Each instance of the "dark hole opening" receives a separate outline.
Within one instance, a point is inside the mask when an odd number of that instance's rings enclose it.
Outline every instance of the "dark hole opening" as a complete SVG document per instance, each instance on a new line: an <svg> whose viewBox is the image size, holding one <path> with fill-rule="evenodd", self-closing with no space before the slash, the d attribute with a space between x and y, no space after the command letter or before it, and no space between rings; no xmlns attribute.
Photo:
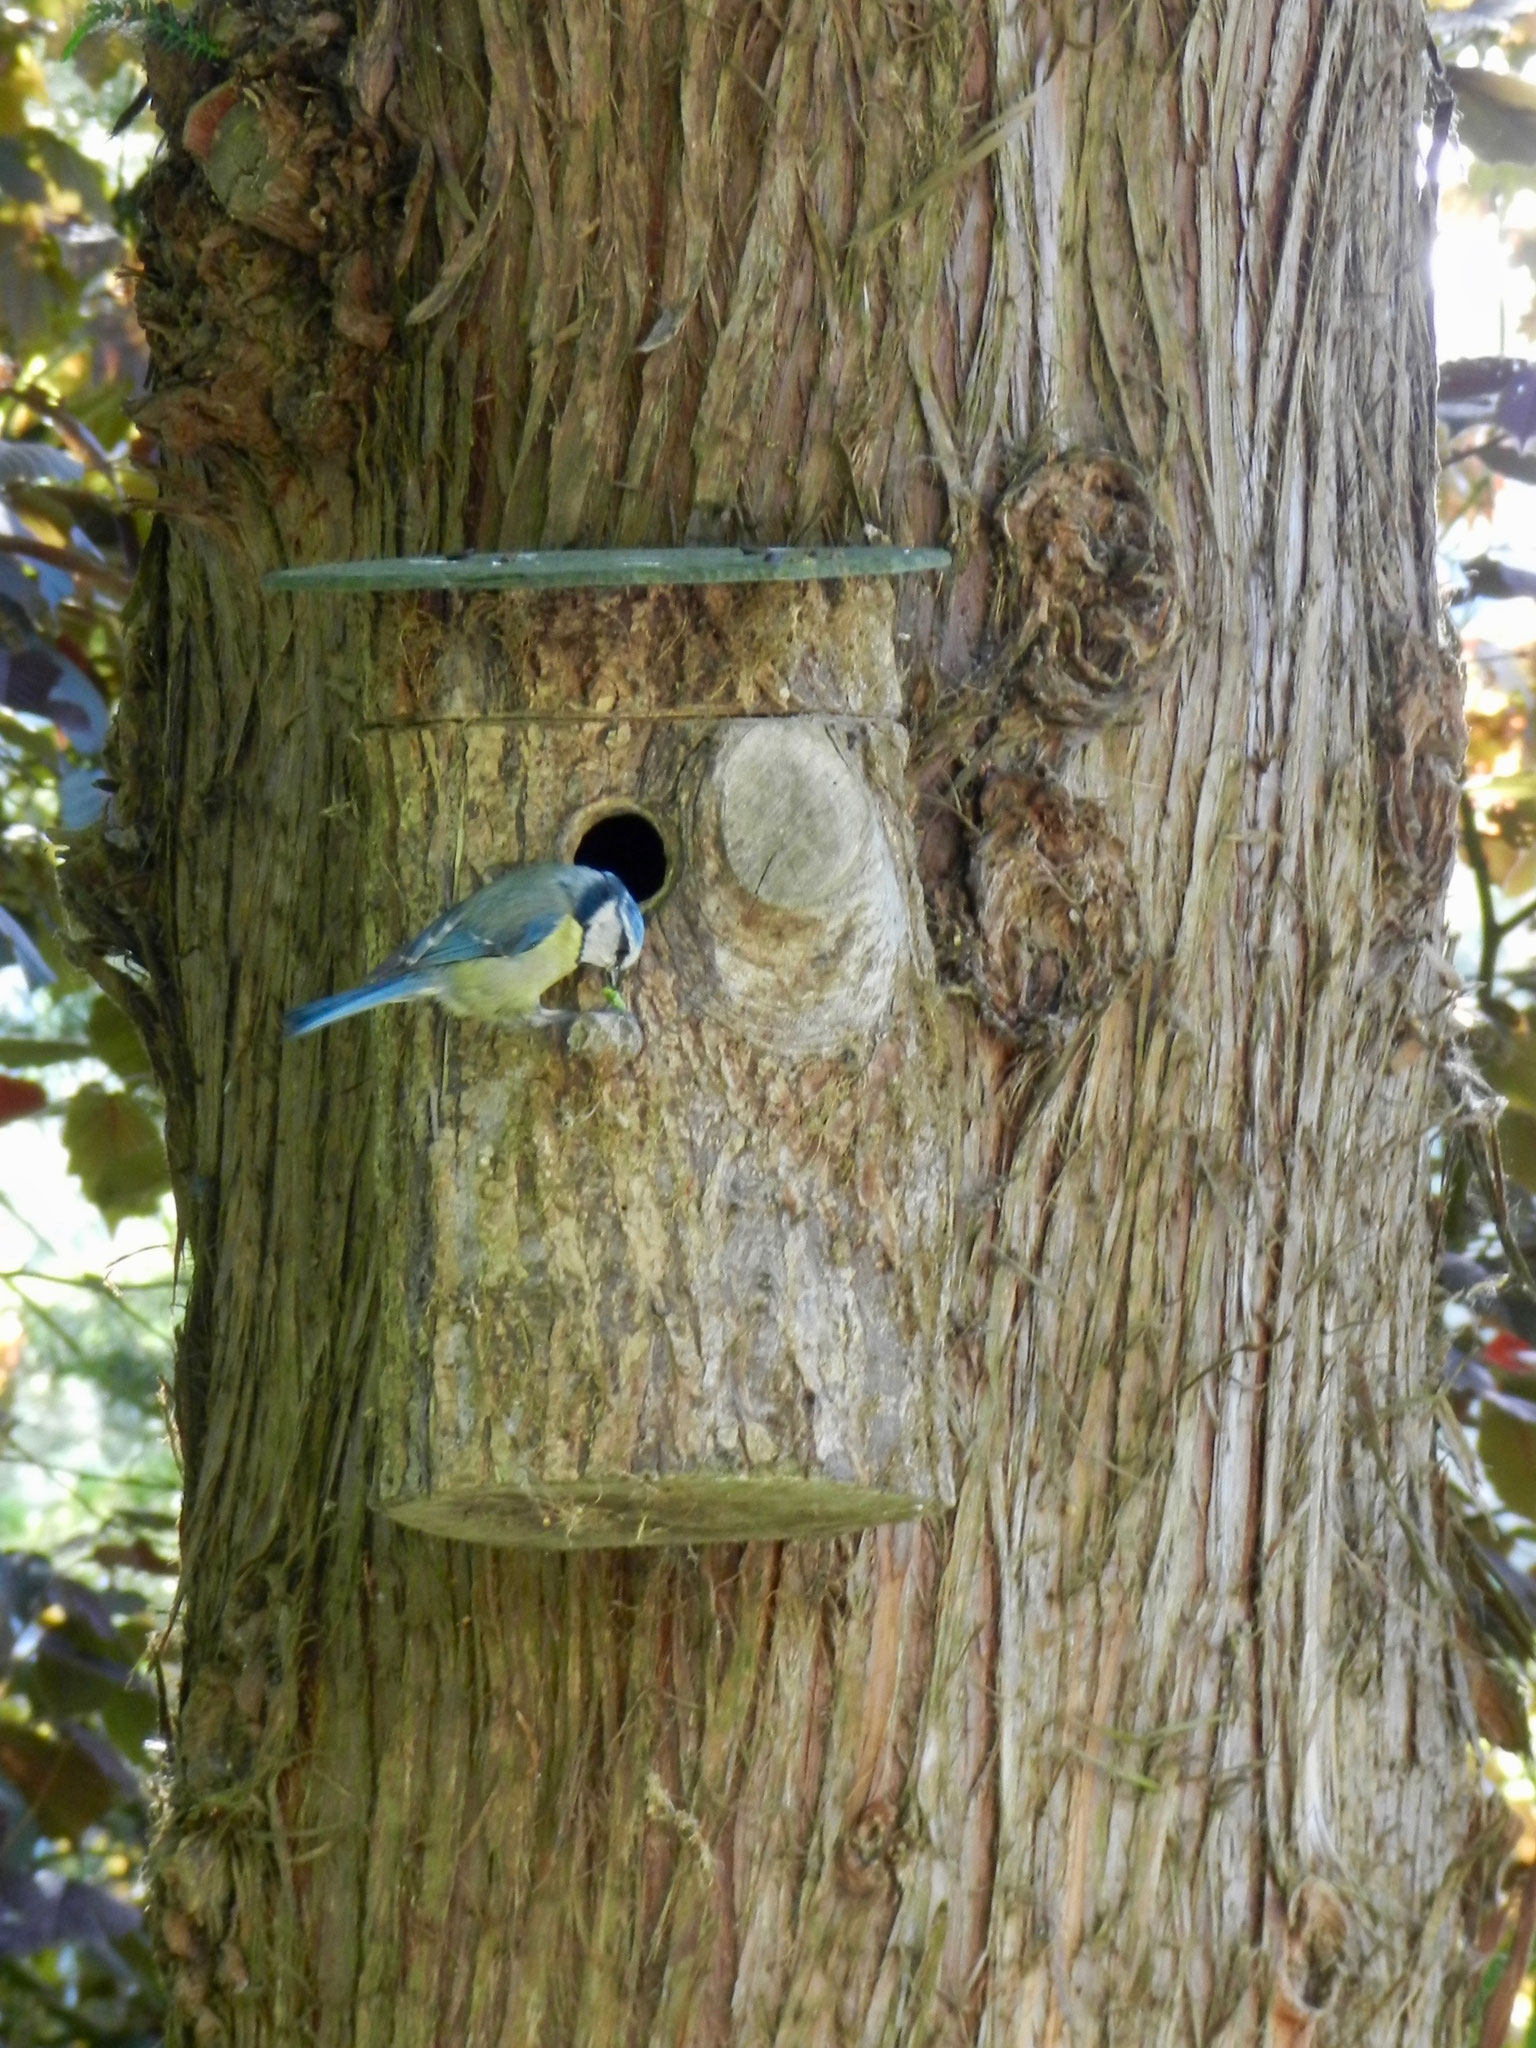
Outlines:
<svg viewBox="0 0 1536 2048"><path fill-rule="evenodd" d="M662 893L668 878L667 852L662 835L648 817L635 810L614 810L593 821L583 832L574 849L573 858L577 863L616 874L643 908Z"/></svg>

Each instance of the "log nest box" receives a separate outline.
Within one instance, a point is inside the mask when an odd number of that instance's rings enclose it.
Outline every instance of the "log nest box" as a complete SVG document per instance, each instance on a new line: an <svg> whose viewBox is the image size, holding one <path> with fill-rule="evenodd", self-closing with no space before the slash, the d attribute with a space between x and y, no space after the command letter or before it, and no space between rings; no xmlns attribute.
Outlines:
<svg viewBox="0 0 1536 2048"><path fill-rule="evenodd" d="M639 1034L500 1030L414 1008L374 1022L385 1114L377 1120L377 1167L403 1243L387 1264L378 1389L377 1503L397 1520L446 1537L561 1548L827 1535L922 1512L952 1497L943 1370L957 1129L949 1039L915 878L889 587L845 585L484 597L407 618L400 697L370 729L371 789L388 788L365 835L391 921L376 930L381 952L502 864L557 856L616 869L647 906L647 946L624 984ZM392 877L424 878L404 912Z"/></svg>

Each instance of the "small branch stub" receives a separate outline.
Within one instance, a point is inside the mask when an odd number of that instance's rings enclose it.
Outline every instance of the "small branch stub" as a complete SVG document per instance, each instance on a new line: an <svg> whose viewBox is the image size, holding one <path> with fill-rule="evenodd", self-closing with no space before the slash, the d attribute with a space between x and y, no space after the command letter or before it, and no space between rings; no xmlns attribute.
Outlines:
<svg viewBox="0 0 1536 2048"><path fill-rule="evenodd" d="M1389 681L1376 715L1377 771L1381 800L1381 836L1393 913L1409 923L1433 914L1456 852L1461 778L1467 738L1464 712L1465 682L1457 655L1434 639L1412 632L1404 634L1388 669Z"/></svg>
<svg viewBox="0 0 1536 2048"><path fill-rule="evenodd" d="M1044 772L1013 771L990 774L980 796L980 828L971 850L969 879L976 934L972 975L987 1018L1007 1030L1020 1030L1045 1017L1078 1015L1103 999L1137 956L1140 933L1124 847L1116 839L1100 806L1070 794Z"/></svg>
<svg viewBox="0 0 1536 2048"><path fill-rule="evenodd" d="M378 843L380 876L450 876L462 847L462 880L508 860L602 855L650 906L645 953L624 983L633 1018L594 1012L572 1027L573 1043L401 1013L381 1021L374 1054L391 1069L377 1166L409 1215L383 1334L377 1500L397 1519L442 1535L552 1548L825 1535L939 1506L951 1493L939 1356L947 1299L954 1162L947 1031L914 877L888 590L852 583L829 597L821 588L475 598L446 640L426 612L406 622L406 666L419 679L369 735L398 804Z"/></svg>

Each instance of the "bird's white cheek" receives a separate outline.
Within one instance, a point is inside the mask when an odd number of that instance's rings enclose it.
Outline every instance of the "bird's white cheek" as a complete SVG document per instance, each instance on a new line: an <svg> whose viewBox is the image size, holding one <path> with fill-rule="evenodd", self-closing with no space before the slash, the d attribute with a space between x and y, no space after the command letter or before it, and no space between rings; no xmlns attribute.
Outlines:
<svg viewBox="0 0 1536 2048"><path fill-rule="evenodd" d="M581 957L583 962L604 969L612 969L624 950L622 929L618 913L612 904L603 904L593 917L584 934Z"/></svg>

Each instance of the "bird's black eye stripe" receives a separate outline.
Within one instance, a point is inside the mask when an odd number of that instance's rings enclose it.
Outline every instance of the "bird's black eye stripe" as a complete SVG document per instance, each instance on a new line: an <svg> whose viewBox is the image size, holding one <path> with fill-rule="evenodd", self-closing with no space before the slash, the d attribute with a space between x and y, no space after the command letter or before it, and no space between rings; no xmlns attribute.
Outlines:
<svg viewBox="0 0 1536 2048"><path fill-rule="evenodd" d="M613 878L604 873L587 888L576 904L575 913L582 926L589 925L603 905L616 900Z"/></svg>

